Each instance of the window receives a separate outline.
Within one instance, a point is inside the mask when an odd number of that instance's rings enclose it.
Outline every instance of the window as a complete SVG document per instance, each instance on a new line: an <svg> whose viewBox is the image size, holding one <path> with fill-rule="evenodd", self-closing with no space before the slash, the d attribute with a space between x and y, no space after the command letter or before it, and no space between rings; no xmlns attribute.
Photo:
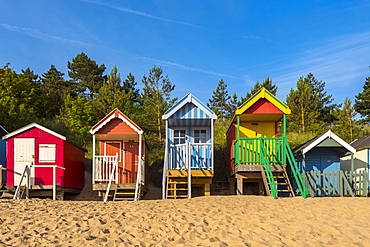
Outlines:
<svg viewBox="0 0 370 247"><path fill-rule="evenodd" d="M56 162L56 144L39 144L39 162Z"/></svg>
<svg viewBox="0 0 370 247"><path fill-rule="evenodd" d="M204 129L197 129L199 130L194 130L194 142L197 143L206 143L208 140L207 135L207 131Z"/></svg>
<svg viewBox="0 0 370 247"><path fill-rule="evenodd" d="M180 144L185 144L186 140L186 131L184 130L174 130L174 136L173 140L175 145Z"/></svg>

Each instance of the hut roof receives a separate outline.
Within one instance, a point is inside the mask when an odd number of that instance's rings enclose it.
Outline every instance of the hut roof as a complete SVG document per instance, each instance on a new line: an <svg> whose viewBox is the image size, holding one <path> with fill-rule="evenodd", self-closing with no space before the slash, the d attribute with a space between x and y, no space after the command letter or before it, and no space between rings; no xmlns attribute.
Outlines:
<svg viewBox="0 0 370 247"><path fill-rule="evenodd" d="M356 140L351 143L351 147L352 146L358 151L365 149L370 149L370 136L367 136Z"/></svg>

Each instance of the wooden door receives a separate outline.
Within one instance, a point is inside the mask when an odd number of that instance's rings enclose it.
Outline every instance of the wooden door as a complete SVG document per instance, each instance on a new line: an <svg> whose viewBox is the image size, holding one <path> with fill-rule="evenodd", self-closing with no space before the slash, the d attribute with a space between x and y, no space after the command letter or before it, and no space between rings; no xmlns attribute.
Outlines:
<svg viewBox="0 0 370 247"><path fill-rule="evenodd" d="M126 183L134 183L136 182L138 167L139 159L138 161L139 144L135 142L126 142L125 145L125 163L126 179Z"/></svg>
<svg viewBox="0 0 370 247"><path fill-rule="evenodd" d="M19 183L22 175L27 164L29 167L32 163L34 159L35 151L35 139L33 138L15 138L14 141L14 184L16 187ZM31 185L34 185L34 168L31 168ZM21 185L25 185L26 183L26 179L24 178Z"/></svg>
<svg viewBox="0 0 370 247"><path fill-rule="evenodd" d="M118 183L122 183L123 177L123 169L124 169L122 161L122 142L120 141L105 141L104 146L104 155L107 156L116 156L118 153Z"/></svg>

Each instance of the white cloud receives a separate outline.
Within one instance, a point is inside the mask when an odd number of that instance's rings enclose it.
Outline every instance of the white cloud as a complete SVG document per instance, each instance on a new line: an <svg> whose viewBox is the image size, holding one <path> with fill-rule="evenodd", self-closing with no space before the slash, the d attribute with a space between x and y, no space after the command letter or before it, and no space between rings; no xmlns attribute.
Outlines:
<svg viewBox="0 0 370 247"><path fill-rule="evenodd" d="M6 24L2 23L4 24L0 24L0 28L1 27L8 30L24 34L29 36L32 37L45 40L55 40L63 42L82 46L92 46L92 44L75 40L73 40L62 38L57 36L53 36L48 34L43 33L37 30L29 28L25 28L21 27L13 26Z"/></svg>
<svg viewBox="0 0 370 247"><path fill-rule="evenodd" d="M231 78L239 80L243 80L243 78L239 78L231 75L219 73L212 71L196 68L183 65L176 63L165 61L160 60L147 57L141 57L141 59L152 62L156 63L163 66L167 66L179 68L184 70L197 72L205 74L215 75L217 76Z"/></svg>
<svg viewBox="0 0 370 247"><path fill-rule="evenodd" d="M89 0L80 0L80 1L88 3L100 5L115 9L120 11L132 14L141 16L158 20L162 21L169 22L182 25L188 26L200 29L205 29L201 27L196 25L184 22L177 21L164 18L153 15L139 11L134 10L117 6L103 1Z"/></svg>

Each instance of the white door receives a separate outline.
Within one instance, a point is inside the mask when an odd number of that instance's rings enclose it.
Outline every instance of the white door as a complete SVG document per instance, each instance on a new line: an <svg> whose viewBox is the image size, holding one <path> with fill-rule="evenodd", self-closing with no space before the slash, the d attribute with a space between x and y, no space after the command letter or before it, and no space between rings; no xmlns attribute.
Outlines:
<svg viewBox="0 0 370 247"><path fill-rule="evenodd" d="M33 158L35 154L35 139L33 138L15 138L14 141L14 185L16 186L18 185L25 168L27 164L28 165L30 166L33 161ZM35 184L34 183L34 170L35 169L31 168L31 185ZM25 177L22 182L22 186L23 185L27 184L26 183Z"/></svg>

